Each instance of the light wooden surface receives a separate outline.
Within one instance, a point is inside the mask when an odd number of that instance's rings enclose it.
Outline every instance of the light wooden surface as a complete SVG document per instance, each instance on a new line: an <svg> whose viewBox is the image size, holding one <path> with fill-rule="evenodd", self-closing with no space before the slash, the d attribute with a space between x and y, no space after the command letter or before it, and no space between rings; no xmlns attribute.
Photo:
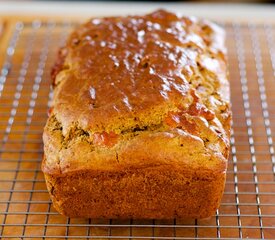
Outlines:
<svg viewBox="0 0 275 240"><path fill-rule="evenodd" d="M131 14L143 14L161 8L181 13L181 14L190 15L212 19L236 21L257 21L264 22L275 21L275 6L272 4L246 4L230 3L230 1L226 3L201 3L179 2L133 2L129 1L125 2L103 1L93 2L70 1L66 2L62 1L7 1L1 2L0 0L0 16L8 18L13 15L18 18L26 16L33 16L41 18L47 17L58 18L62 17L68 20L77 19L85 19L96 16L124 15Z"/></svg>

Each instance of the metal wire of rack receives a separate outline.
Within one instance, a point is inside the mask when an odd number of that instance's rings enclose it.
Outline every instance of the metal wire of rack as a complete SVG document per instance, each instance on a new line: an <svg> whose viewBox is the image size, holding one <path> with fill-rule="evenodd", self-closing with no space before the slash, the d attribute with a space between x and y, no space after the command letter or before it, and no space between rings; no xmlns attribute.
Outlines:
<svg viewBox="0 0 275 240"><path fill-rule="evenodd" d="M13 31L5 50L1 55L4 59L0 74L0 147L0 239L77 239L192 239L275 239L275 153L274 149L275 125L275 24L240 24L224 23L227 34L227 41L232 98L233 120L233 128L231 140L231 153L229 161L226 188L221 206L213 218L201 220L134 220L70 219L58 214L52 206L40 168L43 151L41 136L52 96L50 89L50 78L49 73L56 54L57 48L64 43L66 36L74 24L66 22L43 22L35 20L10 24Z"/></svg>

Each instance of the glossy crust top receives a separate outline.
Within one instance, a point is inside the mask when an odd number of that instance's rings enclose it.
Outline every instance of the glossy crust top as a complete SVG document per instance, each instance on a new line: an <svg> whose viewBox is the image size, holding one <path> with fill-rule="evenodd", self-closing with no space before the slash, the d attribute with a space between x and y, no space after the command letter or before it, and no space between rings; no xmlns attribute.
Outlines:
<svg viewBox="0 0 275 240"><path fill-rule="evenodd" d="M138 149L145 147L150 151L160 152L163 144L167 145L167 158L194 159L193 163L199 166L205 157L204 163L212 167L213 157L221 160L213 161L220 166L218 171L225 171L225 163L228 156L230 123L229 88L227 78L227 69L224 44L224 32L220 27L207 21L184 17L166 11L160 10L144 16L116 17L93 19L76 29L71 35L65 47L61 50L53 72L54 97L52 110L44 132L45 153L47 159L43 164L43 171L48 172L61 172L80 168L84 165L92 167L99 166L104 160L104 167L110 158L110 169L120 153L123 157L133 151L138 155ZM139 159L156 159L141 152ZM190 149L195 153L195 157L184 157ZM86 160L94 159L93 163ZM96 165L96 158L100 162Z"/></svg>

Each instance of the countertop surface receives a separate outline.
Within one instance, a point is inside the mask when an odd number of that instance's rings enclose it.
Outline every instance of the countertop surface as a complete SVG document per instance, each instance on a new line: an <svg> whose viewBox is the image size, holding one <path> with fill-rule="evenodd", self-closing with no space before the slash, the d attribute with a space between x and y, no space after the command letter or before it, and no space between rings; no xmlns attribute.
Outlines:
<svg viewBox="0 0 275 240"><path fill-rule="evenodd" d="M275 239L275 147L275 94L275 7L266 5L217 5L172 3L97 3L93 2L77 3L65 3L36 1L30 2L4 2L0 2L0 29L2 21L3 30L0 34L0 195L0 239L164 239ZM50 72L58 50L74 27L72 19L81 17L81 21L93 16L135 14L148 12L162 7L188 15L195 15L220 20L221 23L228 21L224 26L227 33L226 44L228 48L229 73L232 101L232 118L231 153L228 163L227 180L221 205L214 217L202 220L184 219L156 220L118 219L69 219L57 213L51 202L40 166L43 155L42 133L52 95L50 89ZM54 21L37 21L33 19L49 18ZM244 24L229 24L233 21L239 22L244 19ZM255 20L264 21L265 24L254 24Z"/></svg>
<svg viewBox="0 0 275 240"><path fill-rule="evenodd" d="M208 3L188 3L180 2L173 3L169 2L165 3L135 2L83 2L70 1L68 2L50 1L49 2L43 1L0 1L0 16L28 16L32 15L41 17L42 16L51 16L60 17L69 16L72 18L85 18L93 16L121 15L130 14L138 14L148 12L160 8L175 11L187 15L191 15L216 19L240 20L267 21L275 21L275 5L261 4L229 4L225 3L221 4Z"/></svg>

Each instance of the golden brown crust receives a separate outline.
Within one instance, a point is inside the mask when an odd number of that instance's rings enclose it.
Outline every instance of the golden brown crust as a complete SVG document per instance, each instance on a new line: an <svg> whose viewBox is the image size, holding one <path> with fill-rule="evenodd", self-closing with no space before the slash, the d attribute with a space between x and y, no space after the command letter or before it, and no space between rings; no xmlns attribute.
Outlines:
<svg viewBox="0 0 275 240"><path fill-rule="evenodd" d="M168 112L173 110L177 111L179 107L187 108L190 103L190 90L195 89L200 94L203 102L207 103L209 108L220 108L229 97L226 78L226 66L223 43L223 31L212 24L194 19L179 17L174 14L163 11L158 11L148 15L125 18L112 18L94 19L80 27L72 34L63 50L64 54L59 54L56 73L53 77L56 85L54 100L54 113L63 126L63 133L67 134L76 123L81 129L91 132L115 131L117 133L130 129L161 123ZM207 102L208 96L212 96L212 102ZM59 65L64 62L63 67Z"/></svg>
<svg viewBox="0 0 275 240"><path fill-rule="evenodd" d="M54 93L53 109L50 114L43 136L45 153L42 169L45 174L48 188L56 208L62 213L68 216L138 218L207 217L213 214L219 203L223 192L229 147L230 124L229 85L227 79L227 73L223 30L211 23L183 17L161 10L148 15L141 16L94 19L83 25L73 32L59 58L53 71ZM145 206L141 210L135 206Z"/></svg>
<svg viewBox="0 0 275 240"><path fill-rule="evenodd" d="M52 198L55 208L62 214L67 216L76 217L111 218L169 219L176 218L206 218L214 214L220 202L224 186L225 174L214 174L210 171L198 171L188 167L180 168L176 168L172 165L161 165L143 169L131 169L125 172L121 171L116 172L100 171L92 172L88 170L79 171L77 174L73 173L68 173L57 177L46 174L47 186Z"/></svg>

